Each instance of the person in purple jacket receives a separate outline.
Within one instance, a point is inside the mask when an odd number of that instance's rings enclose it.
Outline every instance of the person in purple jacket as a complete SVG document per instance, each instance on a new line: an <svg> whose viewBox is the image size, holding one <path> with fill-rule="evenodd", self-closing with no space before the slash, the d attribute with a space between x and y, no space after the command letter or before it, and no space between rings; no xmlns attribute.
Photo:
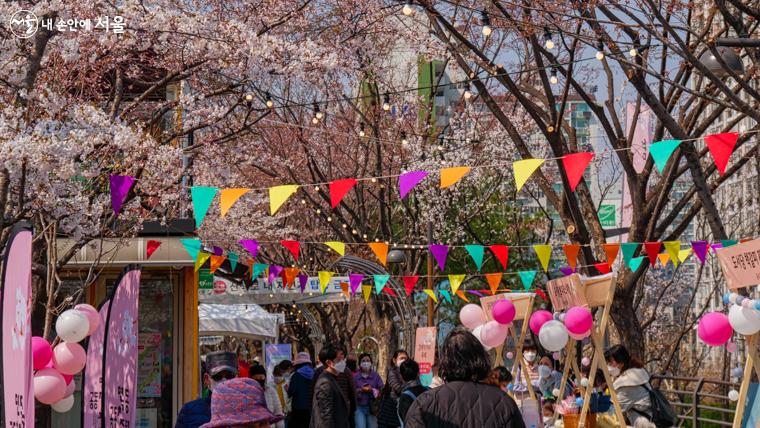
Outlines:
<svg viewBox="0 0 760 428"><path fill-rule="evenodd" d="M360 365L359 371L354 376L357 394L357 409L355 413L355 424L356 428L377 428L377 417L372 412L372 405L373 401L379 398L382 389L384 385L382 380L378 373L373 368L372 358L369 354L365 353L360 355L359 359Z"/></svg>

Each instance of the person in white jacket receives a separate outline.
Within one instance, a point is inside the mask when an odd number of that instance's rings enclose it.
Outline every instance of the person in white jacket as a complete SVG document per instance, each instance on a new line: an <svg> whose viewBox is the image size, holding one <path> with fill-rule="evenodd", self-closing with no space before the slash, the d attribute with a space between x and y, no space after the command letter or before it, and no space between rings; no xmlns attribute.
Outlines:
<svg viewBox="0 0 760 428"><path fill-rule="evenodd" d="M284 378L282 370L279 366L275 366L271 380L266 384L265 393L265 398L268 410L275 415L287 415L290 410L290 400L287 394L287 385ZM285 420L270 424L270 427L277 428L285 428Z"/></svg>
<svg viewBox="0 0 760 428"><path fill-rule="evenodd" d="M649 384L650 376L637 359L631 357L627 349L621 345L616 345L605 351L605 358L610 374L613 378L613 388L617 396L620 406L626 417L634 428L657 428L649 419L652 413L651 404L647 387L652 388Z"/></svg>

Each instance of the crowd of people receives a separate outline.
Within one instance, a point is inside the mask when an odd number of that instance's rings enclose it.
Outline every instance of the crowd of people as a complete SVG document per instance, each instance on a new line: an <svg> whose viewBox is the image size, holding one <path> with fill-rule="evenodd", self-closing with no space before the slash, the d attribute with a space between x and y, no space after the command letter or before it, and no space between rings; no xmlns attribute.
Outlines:
<svg viewBox="0 0 760 428"><path fill-rule="evenodd" d="M490 356L476 337L466 330L458 327L449 334L440 349L436 375L430 387L422 386L419 366L403 349L394 352L384 379L377 371L373 356L365 353L356 358L350 355L340 346L328 345L320 350L314 362L308 352L299 352L293 361L282 361L267 372L266 368L256 363L247 368L247 377L241 377L235 353L222 351L206 354L204 383L211 391L206 397L186 403L179 412L176 428L257 428L261 427L320 428L515 427L526 427L527 412L542 412L537 426L554 427L557 407L562 400L579 393L575 380L569 380L562 389L562 375L556 361L546 356L540 356L537 347L530 343L525 346L514 380L510 369L502 366L493 368ZM606 350L605 359L614 381L611 387L616 393L628 423L638 428L654 427L648 372L620 344ZM610 401L601 372L594 381L595 412L609 411ZM539 398L538 402L529 398L528 381ZM560 389L564 390L563 397L555 396Z"/></svg>

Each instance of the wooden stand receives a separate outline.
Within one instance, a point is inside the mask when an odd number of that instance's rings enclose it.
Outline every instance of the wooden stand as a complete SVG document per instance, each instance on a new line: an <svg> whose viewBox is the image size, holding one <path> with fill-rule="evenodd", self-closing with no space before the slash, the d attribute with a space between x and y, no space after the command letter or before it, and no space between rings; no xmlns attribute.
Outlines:
<svg viewBox="0 0 760 428"><path fill-rule="evenodd" d="M758 333L750 336L745 336L746 360L735 413L732 428L741 428L742 426L747 397L751 381L753 370L760 379L760 362L756 347L757 345Z"/></svg>

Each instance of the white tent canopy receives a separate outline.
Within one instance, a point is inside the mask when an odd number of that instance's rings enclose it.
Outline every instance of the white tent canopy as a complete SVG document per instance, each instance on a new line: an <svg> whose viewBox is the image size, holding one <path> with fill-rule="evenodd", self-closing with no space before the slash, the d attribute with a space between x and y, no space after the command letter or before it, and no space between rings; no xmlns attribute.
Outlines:
<svg viewBox="0 0 760 428"><path fill-rule="evenodd" d="M199 336L228 335L248 337L265 341L277 342L279 326L284 323L284 314L271 314L257 304L200 304L198 308L199 316Z"/></svg>

